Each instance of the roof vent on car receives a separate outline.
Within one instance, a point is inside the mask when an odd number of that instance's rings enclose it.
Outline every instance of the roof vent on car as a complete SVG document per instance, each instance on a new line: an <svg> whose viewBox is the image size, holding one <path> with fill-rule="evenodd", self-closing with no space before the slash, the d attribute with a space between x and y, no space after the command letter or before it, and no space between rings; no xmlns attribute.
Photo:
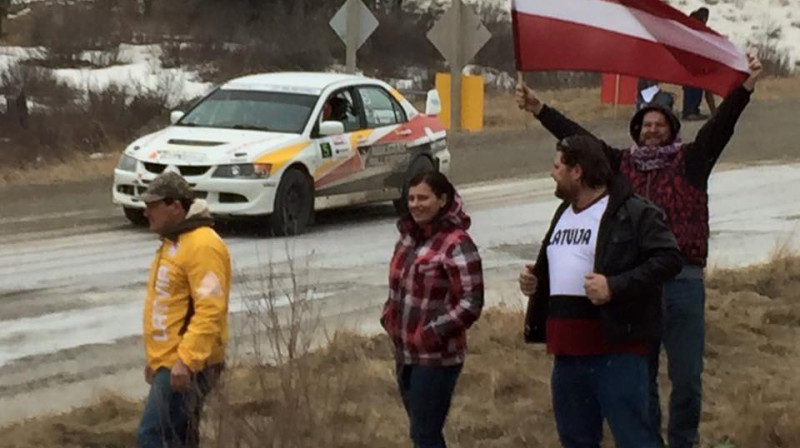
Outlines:
<svg viewBox="0 0 800 448"><path fill-rule="evenodd" d="M192 146L210 147L222 145L227 142L205 141L196 140L176 139L171 139L166 143L175 145Z"/></svg>

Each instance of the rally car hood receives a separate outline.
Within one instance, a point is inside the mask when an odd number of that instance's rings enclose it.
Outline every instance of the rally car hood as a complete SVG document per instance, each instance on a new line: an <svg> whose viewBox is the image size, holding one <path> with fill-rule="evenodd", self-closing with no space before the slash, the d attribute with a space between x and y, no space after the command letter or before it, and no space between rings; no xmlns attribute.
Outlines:
<svg viewBox="0 0 800 448"><path fill-rule="evenodd" d="M301 135L259 131L177 126L172 126L140 138L126 148L125 154L145 162L187 165L210 165L248 162L269 153L305 140Z"/></svg>

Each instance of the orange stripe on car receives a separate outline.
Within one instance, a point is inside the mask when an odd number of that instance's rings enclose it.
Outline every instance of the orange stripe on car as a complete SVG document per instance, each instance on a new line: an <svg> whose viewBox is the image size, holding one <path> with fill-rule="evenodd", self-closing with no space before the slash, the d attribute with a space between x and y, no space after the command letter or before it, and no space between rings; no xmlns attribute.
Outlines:
<svg viewBox="0 0 800 448"><path fill-rule="evenodd" d="M368 139L374 131L367 129L353 132L350 136L350 140L351 152L357 152L358 145L368 144L367 141Z"/></svg>
<svg viewBox="0 0 800 448"><path fill-rule="evenodd" d="M315 179L319 179L322 175L323 176L329 171L336 167L338 163L339 165L342 161L330 160L322 163L314 172L312 177Z"/></svg>
<svg viewBox="0 0 800 448"><path fill-rule="evenodd" d="M402 103L403 102L407 100L404 97L400 92L393 88L390 88L389 91L392 96L398 101Z"/></svg>
<svg viewBox="0 0 800 448"><path fill-rule="evenodd" d="M309 145L310 141L305 141L270 152L259 157L253 162L256 164L270 164L272 167L272 172L278 171L285 165L295 158L299 153Z"/></svg>

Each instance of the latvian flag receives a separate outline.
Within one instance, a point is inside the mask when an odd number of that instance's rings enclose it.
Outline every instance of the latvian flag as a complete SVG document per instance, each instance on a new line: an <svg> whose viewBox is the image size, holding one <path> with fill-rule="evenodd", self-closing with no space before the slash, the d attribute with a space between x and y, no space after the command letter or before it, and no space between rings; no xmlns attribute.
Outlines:
<svg viewBox="0 0 800 448"><path fill-rule="evenodd" d="M699 87L724 96L746 79L748 72L746 58L730 41L704 25L659 0L512 0L512 15L517 69L521 71L561 70L587 71L622 74L686 86Z"/></svg>

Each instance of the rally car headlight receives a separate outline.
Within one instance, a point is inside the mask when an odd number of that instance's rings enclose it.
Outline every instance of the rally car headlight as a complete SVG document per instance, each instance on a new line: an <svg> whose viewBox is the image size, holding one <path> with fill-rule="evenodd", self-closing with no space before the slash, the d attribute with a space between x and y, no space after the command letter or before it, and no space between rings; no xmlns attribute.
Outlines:
<svg viewBox="0 0 800 448"><path fill-rule="evenodd" d="M249 179L261 179L269 176L271 168L271 164L233 164L229 165L219 165L211 177L220 178Z"/></svg>
<svg viewBox="0 0 800 448"><path fill-rule="evenodd" d="M137 165L137 160L132 157L128 156L129 155L122 154L118 163L117 168L118 170L123 171L132 172L136 171Z"/></svg>

